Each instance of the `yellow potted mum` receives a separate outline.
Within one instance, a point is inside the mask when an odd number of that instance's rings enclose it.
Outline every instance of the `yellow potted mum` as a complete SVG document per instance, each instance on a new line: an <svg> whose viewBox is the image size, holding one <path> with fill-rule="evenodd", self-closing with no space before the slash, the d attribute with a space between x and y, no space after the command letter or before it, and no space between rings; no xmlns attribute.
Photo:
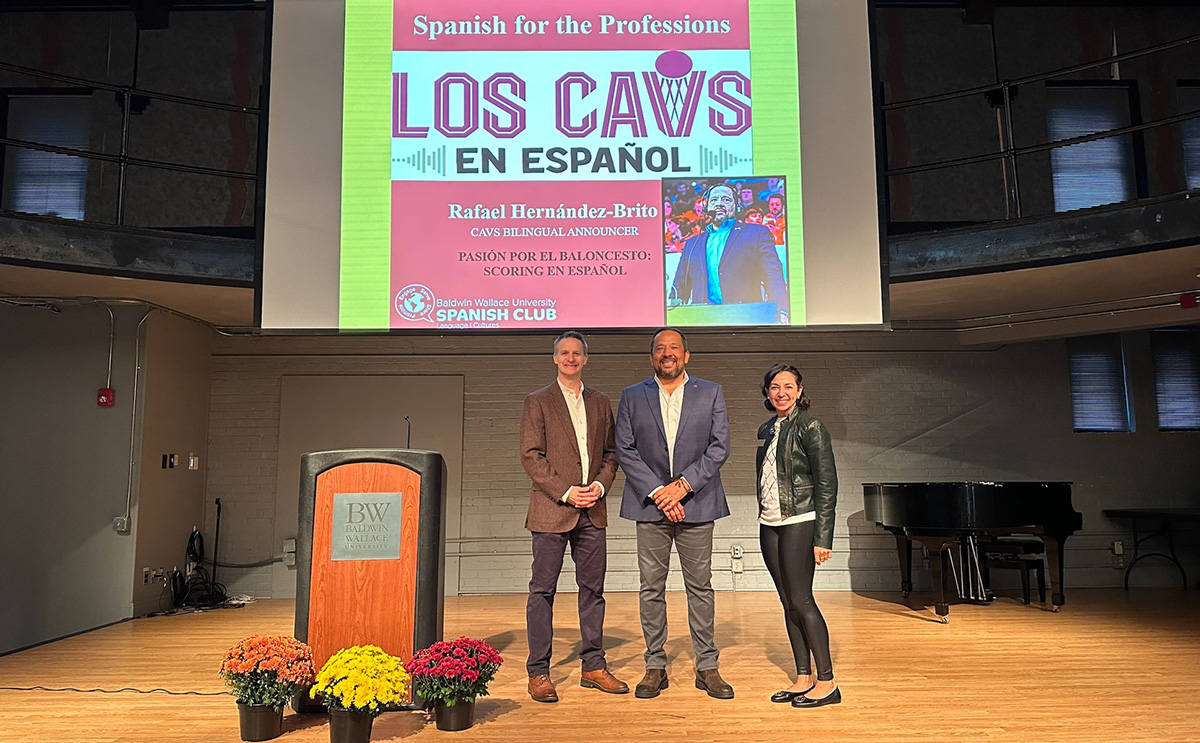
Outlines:
<svg viewBox="0 0 1200 743"><path fill-rule="evenodd" d="M366 743L370 738L373 719L381 713L408 701L410 677L399 658L389 655L377 646L366 645L340 649L322 667L310 692L314 698L321 696L330 713L330 743Z"/></svg>

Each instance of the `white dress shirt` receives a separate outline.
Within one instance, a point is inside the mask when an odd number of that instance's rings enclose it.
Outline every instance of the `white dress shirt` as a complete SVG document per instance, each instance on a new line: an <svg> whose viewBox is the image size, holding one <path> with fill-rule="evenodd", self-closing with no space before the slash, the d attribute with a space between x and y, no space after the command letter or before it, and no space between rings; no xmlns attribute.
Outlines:
<svg viewBox="0 0 1200 743"><path fill-rule="evenodd" d="M667 443L669 468L670 472L674 473L674 450L681 414L685 387L689 376L684 372L682 380L673 392L668 392L656 375L655 381L658 386L659 392L660 410L664 426L664 431ZM688 491L692 490L690 485L682 475L679 479L685 484ZM665 486L658 486L648 496L651 497Z"/></svg>
<svg viewBox="0 0 1200 743"><path fill-rule="evenodd" d="M587 427L586 410L582 383L578 393L563 384L561 380L557 381L564 397L571 419L581 459L581 476L575 480L581 484L585 483L590 466L587 443Z"/></svg>
<svg viewBox="0 0 1200 743"><path fill-rule="evenodd" d="M655 377L659 392L660 410L662 417L667 445L669 466L670 472L674 473L674 450L682 408L685 389L688 380L688 376L685 371L683 378L674 391L669 392L660 380Z"/></svg>
<svg viewBox="0 0 1200 743"><path fill-rule="evenodd" d="M561 380L557 380L569 412L580 454L581 474L577 481L581 484L586 483L588 474L590 470L590 461L588 451L586 407L584 397L584 388L582 383L578 394L563 384ZM561 501L566 502L570 491L569 490L561 496ZM601 486L601 496L604 492L603 486Z"/></svg>

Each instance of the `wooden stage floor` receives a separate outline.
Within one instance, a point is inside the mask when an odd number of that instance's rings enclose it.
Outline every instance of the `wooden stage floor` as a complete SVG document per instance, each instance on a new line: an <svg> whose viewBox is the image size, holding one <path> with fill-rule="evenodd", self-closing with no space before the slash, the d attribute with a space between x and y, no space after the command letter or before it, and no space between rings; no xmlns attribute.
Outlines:
<svg viewBox="0 0 1200 743"><path fill-rule="evenodd" d="M475 729L458 733L438 732L419 712L386 714L375 721L373 740L537 741L598 743L645 739L691 743L769 741L1200 741L1200 595L1178 589L1073 590L1063 611L1057 614L1004 597L990 606L953 605L949 625L938 624L919 596L909 599L917 612L903 605L898 594L821 593L817 596L831 628L836 669L845 703L811 711L769 703L768 695L787 685L791 662L777 599L770 593L719 593L716 600L723 675L737 688L734 701L714 701L695 688L683 593L669 594L671 687L653 701L580 689L573 593L561 595L558 605L559 640L553 673L562 700L556 705L533 703L525 692L524 596L507 595L447 598L445 635L487 637L507 658L490 695L479 702ZM233 610L131 621L0 658L0 686L92 687L222 691L216 671L224 651L241 636L255 632L291 633L294 602L271 599ZM115 694L0 690L0 741L68 743L166 741L238 741L237 713L231 697ZM608 595L609 661L613 672L633 685L643 672L636 593ZM294 714L288 709L282 743L329 740L324 716Z"/></svg>

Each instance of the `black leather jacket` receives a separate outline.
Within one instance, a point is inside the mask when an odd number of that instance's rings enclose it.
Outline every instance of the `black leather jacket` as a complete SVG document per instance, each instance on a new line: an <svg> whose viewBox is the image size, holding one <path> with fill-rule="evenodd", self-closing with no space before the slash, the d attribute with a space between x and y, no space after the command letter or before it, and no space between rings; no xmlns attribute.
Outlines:
<svg viewBox="0 0 1200 743"><path fill-rule="evenodd" d="M807 411L795 408L780 425L780 441L775 452L781 514L785 518L815 511L814 545L831 550L838 483L830 435L824 425ZM773 416L758 429L758 437L761 441L756 458L756 489L761 509L761 475L766 450L774 433L776 418Z"/></svg>

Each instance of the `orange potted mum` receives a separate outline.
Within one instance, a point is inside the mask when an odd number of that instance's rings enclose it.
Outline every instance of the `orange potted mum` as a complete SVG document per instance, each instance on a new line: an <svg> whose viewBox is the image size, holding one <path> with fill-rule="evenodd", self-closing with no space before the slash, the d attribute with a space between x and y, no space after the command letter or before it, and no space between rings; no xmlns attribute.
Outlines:
<svg viewBox="0 0 1200 743"><path fill-rule="evenodd" d="M256 634L241 640L226 653L219 672L237 699L242 741L263 741L278 737L281 732L283 707L299 689L313 684L315 673L311 648L306 644L289 636Z"/></svg>

